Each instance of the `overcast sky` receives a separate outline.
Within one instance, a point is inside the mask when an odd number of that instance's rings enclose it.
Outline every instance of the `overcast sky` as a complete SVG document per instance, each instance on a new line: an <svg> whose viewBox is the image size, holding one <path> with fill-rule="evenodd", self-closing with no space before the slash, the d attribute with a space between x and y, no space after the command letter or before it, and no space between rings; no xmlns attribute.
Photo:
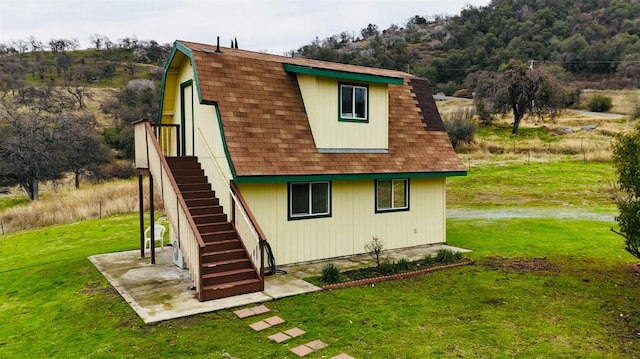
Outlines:
<svg viewBox="0 0 640 359"><path fill-rule="evenodd" d="M375 24L382 30L393 24L403 26L408 19L416 15L427 17L437 15L456 15L466 6L486 6L490 0L209 0L0 0L0 43L15 39L26 39L31 35L45 43L52 38L77 38L83 48L91 45L88 39L93 34L105 35L114 42L122 38L136 36L141 40L155 40L161 43L173 43L176 39L214 44L218 35L223 46L229 46L232 38L237 37L239 48L281 54L310 43L316 36L322 39L345 31L356 34L370 23Z"/></svg>

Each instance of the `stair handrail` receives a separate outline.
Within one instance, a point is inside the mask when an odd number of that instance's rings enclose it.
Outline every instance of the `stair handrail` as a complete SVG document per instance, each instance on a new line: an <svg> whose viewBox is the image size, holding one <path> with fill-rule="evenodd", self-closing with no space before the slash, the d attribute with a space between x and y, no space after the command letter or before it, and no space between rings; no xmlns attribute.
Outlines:
<svg viewBox="0 0 640 359"><path fill-rule="evenodd" d="M195 223L195 222L191 216L187 205L169 167L168 163L166 159L149 121L147 120L143 120L147 132L148 138L150 137L153 146L158 153L161 164L165 170L167 177L176 193L176 196L182 208L185 213L190 226L193 230L197 241L200 248L204 248L205 244Z"/></svg>
<svg viewBox="0 0 640 359"><path fill-rule="evenodd" d="M260 276L264 279L264 243L267 239L240 192L234 182L229 180L229 181L223 181L225 186L235 203L240 203L239 207L241 214L246 221L251 224L250 228L254 235L254 238L258 238L258 244L260 247ZM219 174L223 179L227 179L211 148L209 146L208 142L201 129L198 126L197 130L207 152L212 159Z"/></svg>

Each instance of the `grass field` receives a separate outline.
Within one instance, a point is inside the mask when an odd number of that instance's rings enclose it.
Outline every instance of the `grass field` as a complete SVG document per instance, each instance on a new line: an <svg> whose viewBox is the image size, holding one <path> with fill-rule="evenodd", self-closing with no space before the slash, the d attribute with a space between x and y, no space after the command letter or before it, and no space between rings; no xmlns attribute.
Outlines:
<svg viewBox="0 0 640 359"><path fill-rule="evenodd" d="M299 344L319 338L330 345L313 357L329 357L344 351L357 358L493 357L593 357L626 358L640 356L640 291L640 276L631 269L632 257L624 252L620 238L608 231L612 223L592 221L561 221L550 218L494 220L448 221L449 244L472 249L477 265L370 286L303 295L266 303L273 313L286 319L290 326L298 326L307 332ZM237 319L229 310L147 325L143 323L87 259L89 255L136 248L137 215L130 214L18 232L0 238L0 357L128 357L145 358L168 357L203 357L266 358L294 358L289 350L296 342L287 345L275 344L265 338L272 333L257 333L248 327L249 321Z"/></svg>

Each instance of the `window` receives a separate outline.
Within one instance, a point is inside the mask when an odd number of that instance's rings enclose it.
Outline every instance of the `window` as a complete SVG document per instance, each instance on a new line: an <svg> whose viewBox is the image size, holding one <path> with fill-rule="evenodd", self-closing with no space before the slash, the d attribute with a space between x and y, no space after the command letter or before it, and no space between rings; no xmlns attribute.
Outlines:
<svg viewBox="0 0 640 359"><path fill-rule="evenodd" d="M298 182L289 184L289 219L294 219L312 217L322 217L330 216L330 182Z"/></svg>
<svg viewBox="0 0 640 359"><path fill-rule="evenodd" d="M408 179L394 179L392 180L376 180L376 212L403 210L409 210L409 183Z"/></svg>
<svg viewBox="0 0 640 359"><path fill-rule="evenodd" d="M340 120L353 121L367 121L368 103L368 87L362 86L340 84Z"/></svg>

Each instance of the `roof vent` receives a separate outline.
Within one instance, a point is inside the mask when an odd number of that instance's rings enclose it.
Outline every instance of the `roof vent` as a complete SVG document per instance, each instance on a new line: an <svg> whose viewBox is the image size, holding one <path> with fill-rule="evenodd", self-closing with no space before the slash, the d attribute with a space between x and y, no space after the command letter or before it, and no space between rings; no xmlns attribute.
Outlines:
<svg viewBox="0 0 640 359"><path fill-rule="evenodd" d="M217 39L217 43L215 52L217 53L221 53L222 51L220 49L220 38L218 35Z"/></svg>

